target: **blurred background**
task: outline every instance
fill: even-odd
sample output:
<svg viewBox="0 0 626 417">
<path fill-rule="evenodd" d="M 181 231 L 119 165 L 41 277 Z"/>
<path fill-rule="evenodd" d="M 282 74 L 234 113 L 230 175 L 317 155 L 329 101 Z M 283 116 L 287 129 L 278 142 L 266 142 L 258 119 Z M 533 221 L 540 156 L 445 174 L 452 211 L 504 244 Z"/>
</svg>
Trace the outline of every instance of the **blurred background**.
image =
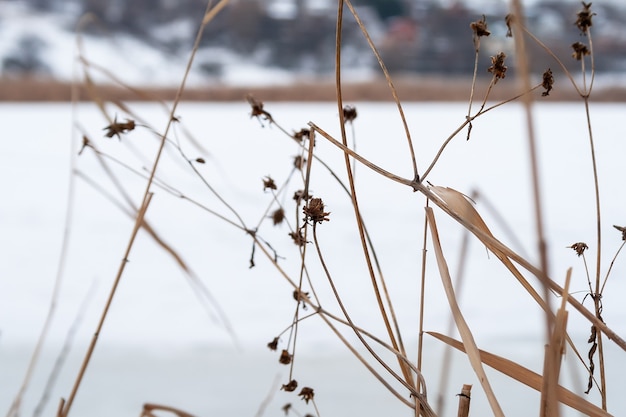
<svg viewBox="0 0 626 417">
<path fill-rule="evenodd" d="M 70 105 L 70 82 L 85 82 L 85 68 L 99 85 L 82 99 L 102 99 L 110 117 L 121 122 L 131 117 L 110 94 L 123 83 L 172 99 L 183 76 L 206 5 L 206 0 L 0 0 L 0 105 L 5 140 L 0 141 L 0 183 L 6 197 L 0 208 L 0 363 L 0 410 L 9 409 L 20 387 L 48 310 L 68 206 L 74 206 L 72 240 L 56 317 L 20 409 L 8 416 L 54 414 L 60 398 L 68 395 L 103 306 L 134 219 L 119 208 L 135 213 L 125 196 L 140 197 L 146 186 L 140 173 L 152 158 L 157 141 L 144 121 L 158 132 L 169 117 L 157 103 L 129 103 L 142 125 L 121 140 L 105 137 L 108 121 L 95 102 Z M 139 241 L 76 404 L 76 414 L 95 417 L 135 415 L 149 400 L 179 407 L 197 415 L 252 415 L 271 398 L 267 415 L 284 415 L 281 406 L 293 400 L 299 409 L 311 406 L 277 387 L 290 378 L 266 345 L 293 319 L 294 293 L 265 261 L 250 269 L 249 238 L 183 200 L 159 190 L 150 206 L 150 219 L 193 268 L 219 301 L 237 333 L 240 346 L 206 312 L 175 263 L 150 241 Z M 173 136 L 178 143 L 187 127 L 199 140 L 181 144 L 203 160 L 202 171 L 253 225 L 272 197 L 260 187 L 266 175 L 284 181 L 299 148 L 282 143 L 280 130 L 252 118 L 244 96 L 251 91 L 290 133 L 312 120 L 338 138 L 338 113 L 334 102 L 336 0 L 234 0 L 206 27 L 188 82 L 188 91 L 205 103 L 181 103 Z M 515 84 L 515 55 L 505 22 L 509 0 L 352 0 L 394 79 L 402 101 L 424 99 L 427 88 L 440 103 L 406 103 L 407 122 L 419 144 L 419 166 L 425 167 L 447 136 L 466 120 L 467 104 L 444 100 L 468 100 L 474 63 L 471 22 L 485 18 L 492 35 L 481 39 L 478 73 L 483 88 L 489 81 L 490 56 L 505 51 L 509 70 L 489 98 L 510 97 Z M 585 267 L 568 246 L 580 240 L 592 242 L 596 225 L 583 103 L 557 103 L 571 86 L 560 73 L 555 60 L 530 41 L 532 73 L 541 84 L 541 75 L 549 66 L 555 72 L 555 90 L 536 107 L 548 233 L 556 278 L 575 265 L 573 291 L 580 301 L 587 297 Z M 516 104 L 490 112 L 474 124 L 471 142 L 460 137 L 452 143 L 432 174 L 432 182 L 471 194 L 474 189 L 493 201 L 521 237 L 521 248 L 535 248 L 523 112 Z M 626 125 L 619 123 L 626 110 L 626 7 L 623 0 L 594 0 L 592 29 L 596 78 L 592 98 L 614 101 L 592 106 L 602 185 L 606 267 L 622 241 L 612 225 L 624 225 L 623 190 Z M 463 303 L 480 346 L 540 371 L 544 352 L 542 316 L 529 297 L 516 297 L 517 283 L 505 279 L 496 258 L 475 243 Z M 357 166 L 372 230 L 382 244 L 381 252 L 410 352 L 416 352 L 418 256 L 421 246 L 422 205 L 414 193 Z M 383 388 L 321 322 L 307 321 L 298 337 L 298 382 L 315 387 L 321 409 L 367 416 L 414 414 Z M 411 175 L 404 131 L 393 103 L 372 103 L 391 97 L 377 63 L 352 15 L 344 13 L 342 56 L 346 103 L 357 103 L 359 117 L 354 125 L 360 153 L 394 172 Z M 333 179 L 330 187 L 316 170 L 314 192 L 323 192 L 333 217 L 326 245 L 341 245 L 327 253 L 351 303 L 351 314 L 378 332 L 382 324 L 369 302 L 370 288 L 353 285 L 364 263 L 352 232 L 352 208 Z M 572 43 L 589 42 L 574 25 L 581 1 L 524 1 L 528 26 L 580 80 L 581 63 L 572 57 Z M 464 356 L 455 356 L 450 386 L 439 386 L 442 345 L 428 339 L 425 370 L 431 394 L 454 406 L 461 383 L 474 383 L 473 415 L 488 415 L 488 404 Z M 224 208 L 171 152 L 159 180 L 189 190 L 210 207 Z M 603 300 L 605 321 L 624 335 L 624 265 L 620 257 Z M 539 408 L 539 395 L 494 374 L 509 416 L 522 417 Z M 626 364 L 616 346 L 608 344 L 610 406 L 615 415 L 626 415 L 626 404 L 619 391 Z M 428 329 L 446 333 L 447 309 L 439 284 L 429 288 Z M 84 136 L 106 154 L 127 162 L 134 172 L 117 165 L 121 180 L 116 182 L 91 149 L 80 150 Z M 589 327 L 586 321 L 570 319 L 571 334 L 586 353 Z M 461 235 L 455 222 L 447 223 L 448 253 L 455 264 Z M 584 392 L 587 376 L 566 365 L 568 385 L 577 393 Z M 273 248 L 294 248 L 285 228 L 274 228 Z M 322 142 L 315 152 L 335 161 L 343 156 Z M 289 103 L 272 103 L 279 88 L 289 92 Z M 76 196 L 69 199 L 71 181 L 77 181 Z M 124 100 L 142 98 L 133 91 Z"/>
<path fill-rule="evenodd" d="M 89 60 L 102 66 L 132 85 L 151 87 L 178 86 L 206 6 L 205 0 L 2 0 L 0 4 L 0 67 L 3 80 L 29 79 L 68 82 L 76 79 L 77 29 L 82 35 L 83 52 Z M 234 0 L 206 28 L 190 79 L 191 86 L 256 86 L 333 81 L 336 14 L 336 0 Z M 504 19 L 510 2 L 502 0 L 453 1 L 447 0 L 352 0 L 392 75 L 399 77 L 471 78 L 474 64 L 474 49 L 469 24 L 485 15 L 492 36 L 482 39 L 479 76 L 488 78 L 489 57 L 503 50 L 509 55 L 509 74 L 514 73 L 513 40 L 506 36 L 507 28 Z M 617 0 L 594 1 L 593 40 L 596 70 L 608 84 L 621 85 L 626 64 L 626 5 Z M 582 3 L 574 0 L 524 1 L 529 29 L 575 71 L 581 66 L 572 57 L 572 43 L 583 40 L 574 22 Z M 366 82 L 381 78 L 378 65 L 354 19 L 346 10 L 344 22 L 342 62 L 345 82 Z M 530 43 L 533 71 L 540 75 L 548 66 L 558 75 L 558 65 L 534 43 Z"/>
</svg>

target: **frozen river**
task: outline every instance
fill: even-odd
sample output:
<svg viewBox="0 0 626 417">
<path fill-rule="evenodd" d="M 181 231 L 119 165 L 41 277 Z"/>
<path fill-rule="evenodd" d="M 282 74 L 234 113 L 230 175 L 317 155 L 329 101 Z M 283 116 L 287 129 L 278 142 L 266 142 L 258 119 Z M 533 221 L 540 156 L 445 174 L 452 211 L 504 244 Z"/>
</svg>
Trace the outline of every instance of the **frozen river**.
<svg viewBox="0 0 626 417">
<path fill-rule="evenodd" d="M 301 149 L 275 126 L 251 118 L 248 104 L 182 104 L 177 113 L 181 123 L 173 128 L 156 176 L 158 185 L 145 218 L 164 242 L 178 254 L 194 274 L 186 276 L 173 256 L 140 230 L 72 414 L 110 417 L 136 415 L 144 402 L 172 405 L 199 416 L 259 416 L 266 396 L 273 394 L 263 416 L 284 415 L 280 407 L 290 401 L 301 414 L 315 412 L 295 395 L 277 391 L 275 384 L 287 383 L 288 370 L 265 345 L 290 325 L 295 309 L 291 287 L 243 230 L 228 222 L 254 229 L 272 247 L 285 274 L 297 280 L 300 260 L 287 224 L 273 226 L 268 216 L 282 203 L 291 227 L 302 214 L 296 211 L 292 195 L 303 186 L 299 171 L 292 175 L 294 158 Z M 79 319 L 68 356 L 44 413 L 54 414 L 60 397 L 67 396 L 121 261 L 133 227 L 133 210 L 141 199 L 159 140 L 147 125 L 162 133 L 167 117 L 157 105 L 133 104 L 138 127 L 120 139 L 104 137 L 106 119 L 91 105 L 1 103 L 3 133 L 0 143 L 0 252 L 0 410 L 7 409 L 20 383 L 50 305 L 66 224 L 69 238 L 55 316 L 34 380 L 24 400 L 22 415 L 32 414 L 70 327 Z M 471 194 L 477 190 L 476 207 L 497 237 L 533 262 L 538 263 L 524 115 L 519 106 L 510 104 L 476 119 L 468 142 L 465 129 L 451 141 L 427 181 Z M 596 272 L 595 202 L 585 114 L 582 104 L 539 104 L 534 111 L 540 166 L 540 176 L 551 277 L 562 285 L 567 267 L 573 267 L 571 291 L 581 301 L 589 290 L 583 263 L 568 246 L 581 241 L 589 245 L 586 259 L 592 275 Z M 410 359 L 416 358 L 425 198 L 411 189 L 388 180 L 357 164 L 355 174 L 362 212 L 384 272 Z M 541 372 L 544 328 L 542 312 L 484 246 L 472 239 L 458 297 L 478 346 Z M 298 330 L 294 376 L 302 386 L 314 386 L 320 415 L 412 415 L 410 411 L 376 382 L 318 317 L 303 319 Z M 386 340 L 358 241 L 353 212 L 346 194 L 319 161 L 312 162 L 310 194 L 323 199 L 330 219 L 316 228 L 323 256 L 354 322 Z M 603 242 L 601 270 L 604 277 L 622 239 L 612 225 L 626 225 L 624 188 L 626 181 L 626 125 L 619 122 L 626 114 L 626 104 L 592 104 L 591 116 L 599 168 Z M 404 178 L 413 177 L 409 146 L 394 104 L 355 103 L 359 116 L 347 129 L 349 141 L 356 138 L 356 151 L 381 167 Z M 465 104 L 424 103 L 405 106 L 419 171 L 424 172 L 444 140 L 465 120 Z M 448 406 L 442 415 L 454 415 L 461 384 L 474 384 L 471 416 L 491 413 L 466 357 L 454 353 L 450 385 L 439 391 L 443 344 L 425 335 L 425 376 L 431 403 L 441 394 Z M 297 132 L 310 121 L 339 138 L 338 111 L 334 104 L 267 103 L 265 108 L 287 132 Z M 603 295 L 603 320 L 621 336 L 626 336 L 625 261 L 617 257 Z M 430 245 L 428 255 L 425 329 L 448 333 L 449 313 Z M 489 373 L 507 416 L 537 415 L 539 396 L 493 371 Z M 615 416 L 626 414 L 626 402 L 621 395 L 625 367 L 624 352 L 607 342 L 608 406 Z M 435 210 L 452 275 L 457 275 L 462 228 Z M 314 152 L 345 182 L 342 152 L 319 136 Z M 578 394 L 587 387 L 584 369 L 569 352 L 561 381 Z M 313 286 L 322 307 L 341 315 L 321 268 L 310 269 Z M 568 330 L 585 357 L 589 324 L 571 313 Z M 275 200 L 262 181 L 272 177 L 280 191 Z M 203 183 L 182 158 L 177 145 L 190 160 L 204 179 Z M 80 149 L 85 135 L 104 158 L 99 160 L 92 148 Z M 313 243 L 308 245 L 310 264 L 318 264 Z M 130 116 L 111 108 L 120 122 Z M 289 335 L 284 333 L 278 351 L 287 346 Z M 197 288 L 196 277 L 210 295 Z M 349 341 L 359 344 L 348 331 Z"/>
</svg>

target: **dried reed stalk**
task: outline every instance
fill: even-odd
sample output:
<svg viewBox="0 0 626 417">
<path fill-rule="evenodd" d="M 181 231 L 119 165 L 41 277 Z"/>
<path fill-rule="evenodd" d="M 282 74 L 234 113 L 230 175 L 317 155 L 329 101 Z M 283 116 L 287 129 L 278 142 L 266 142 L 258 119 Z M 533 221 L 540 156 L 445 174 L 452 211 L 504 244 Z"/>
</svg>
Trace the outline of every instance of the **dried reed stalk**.
<svg viewBox="0 0 626 417">
<path fill-rule="evenodd" d="M 469 417 L 470 406 L 471 396 L 471 392 L 472 384 L 464 384 L 460 394 L 458 394 L 459 398 L 458 410 L 457 417 Z"/>
</svg>

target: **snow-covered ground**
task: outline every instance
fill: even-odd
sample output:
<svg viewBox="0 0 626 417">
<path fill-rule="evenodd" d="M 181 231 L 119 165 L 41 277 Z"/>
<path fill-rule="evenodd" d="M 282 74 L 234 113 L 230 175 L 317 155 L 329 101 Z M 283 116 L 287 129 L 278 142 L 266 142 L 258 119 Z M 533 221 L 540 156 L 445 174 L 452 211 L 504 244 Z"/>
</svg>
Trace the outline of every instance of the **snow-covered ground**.
<svg viewBox="0 0 626 417">
<path fill-rule="evenodd" d="M 40 66 L 39 74 L 67 81 L 83 76 L 79 62 L 79 52 L 92 63 L 104 67 L 125 83 L 135 86 L 175 86 L 180 82 L 191 53 L 191 41 L 177 53 L 165 51 L 129 35 L 100 32 L 96 37 L 76 28 L 77 14 L 72 10 L 60 12 L 38 13 L 18 2 L 0 1 L 0 63 L 5 63 L 9 60 L 28 61 Z M 260 65 L 249 57 L 244 57 L 222 48 L 207 48 L 198 51 L 189 79 L 189 84 L 220 83 L 228 85 L 286 84 L 296 79 L 295 75 L 286 70 Z M 170 38 L 176 37 L 176 31 L 189 40 L 197 29 L 182 21 L 154 29 L 156 39 L 166 29 Z M 105 76 L 95 71 L 96 80 L 112 81 Z M 102 30 L 98 22 L 83 23 Z M 11 75 L 11 70 L 5 66 L 2 75 Z M 214 75 L 206 71 L 207 66 L 215 69 Z"/>
<path fill-rule="evenodd" d="M 146 218 L 160 235 L 181 254 L 218 301 L 236 334 L 237 343 L 205 310 L 174 259 L 140 231 L 77 403 L 78 415 L 136 415 L 142 401 L 175 405 L 199 415 L 252 415 L 270 388 L 275 374 L 280 373 L 279 383 L 286 383 L 287 371 L 264 345 L 290 324 L 294 309 L 292 289 L 256 248 L 255 267 L 249 270 L 250 237 L 211 214 L 157 187 Z M 103 137 L 104 118 L 91 105 L 79 105 L 73 115 L 70 105 L 1 104 L 0 115 L 11 122 L 0 145 L 0 182 L 4 197 L 0 209 L 0 362 L 1 376 L 0 409 L 6 409 L 25 371 L 27 360 L 47 312 L 60 252 L 72 157 L 76 158 L 82 133 L 73 133 L 72 124 L 76 120 L 99 149 L 142 172 L 154 156 L 155 137 L 140 127 L 120 140 Z M 132 219 L 106 196 L 110 192 L 122 206 L 128 206 L 89 148 L 75 160 L 76 183 L 69 250 L 55 319 L 35 383 L 23 408 L 28 414 L 35 405 L 53 361 L 92 286 L 96 285 L 73 340 L 73 349 L 48 409 L 52 413 L 60 396 L 67 396 L 85 347 L 91 337 L 132 228 Z M 453 187 L 469 195 L 476 187 L 483 197 L 476 202 L 495 235 L 536 260 L 523 115 L 515 104 L 498 109 L 475 121 L 470 141 L 462 135 L 453 140 L 428 178 L 433 184 Z M 207 163 L 196 165 L 216 191 L 235 207 L 249 227 L 257 227 L 273 197 L 262 189 L 262 179 L 270 174 L 281 187 L 291 170 L 291 159 L 299 149 L 275 127 L 258 124 L 244 104 L 184 104 L 177 113 L 205 150 L 194 147 L 177 128 L 173 134 L 191 159 L 202 157 Z M 595 264 L 594 208 L 589 157 L 582 106 L 575 104 L 539 105 L 536 110 L 551 276 L 562 283 L 567 267 L 574 266 L 572 290 L 582 300 L 588 288 L 582 260 L 565 247 L 581 240 L 589 244 L 588 263 Z M 406 187 L 395 185 L 358 164 L 356 176 L 363 214 L 375 243 L 409 352 L 415 356 L 424 199 Z M 543 314 L 485 248 L 473 240 L 458 298 L 479 346 L 540 371 L 543 352 Z M 322 413 L 374 415 L 403 407 L 364 370 L 317 317 L 301 322 L 294 376 L 302 386 L 314 386 Z M 324 257 L 355 322 L 384 337 L 359 247 L 350 205 L 344 193 L 316 161 L 312 166 L 311 193 L 324 199 L 332 219 L 317 228 Z M 623 105 L 592 105 L 592 120 L 599 159 L 604 228 L 603 274 L 622 240 L 612 224 L 624 225 L 624 182 L 625 126 L 617 123 L 626 111 Z M 357 103 L 356 150 L 391 172 L 410 178 L 410 160 L 403 132 L 394 105 Z M 463 104 L 412 104 L 405 106 L 422 173 L 444 138 L 465 118 Z M 438 386 L 441 345 L 427 336 L 425 374 L 431 401 L 441 394 L 452 409 L 462 383 L 474 383 L 473 414 L 490 414 L 476 378 L 463 357 L 455 354 L 452 384 L 443 393 Z M 189 170 L 169 145 L 157 178 L 231 220 L 238 221 Z M 337 107 L 325 104 L 266 103 L 266 110 L 288 129 L 300 130 L 310 120 L 337 136 Z M 621 335 L 626 334 L 624 264 L 622 256 L 615 263 L 603 297 L 605 322 Z M 538 408 L 538 396 L 491 372 L 507 416 L 535 415 Z M 448 314 L 433 258 L 429 259 L 425 328 L 447 333 Z M 279 263 L 290 276 L 298 276 L 298 257 L 285 225 L 273 228 L 265 219 L 258 232 L 280 254 Z M 626 404 L 618 393 L 624 371 L 623 353 L 606 341 L 610 407 L 617 416 L 626 412 Z M 462 230 L 437 210 L 436 214 L 451 272 L 456 275 Z M 112 167 L 135 206 L 145 186 L 145 179 L 113 162 Z M 323 306 L 340 314 L 321 269 L 314 269 L 315 252 L 309 244 L 312 279 Z M 320 137 L 315 151 L 343 177 L 341 154 Z M 571 313 L 568 328 L 583 354 L 587 350 L 588 324 Z M 161 132 L 164 116 L 156 104 L 132 106 Z M 586 388 L 585 374 L 564 365 L 563 382 L 578 393 Z M 491 214 L 483 198 L 488 198 L 505 217 L 521 243 L 515 244 Z M 274 399 L 267 415 L 278 415 L 284 401 L 305 407 L 297 397 L 279 394 Z M 279 200 L 290 208 L 292 192 Z M 95 181 L 106 193 L 86 181 Z"/>
</svg>

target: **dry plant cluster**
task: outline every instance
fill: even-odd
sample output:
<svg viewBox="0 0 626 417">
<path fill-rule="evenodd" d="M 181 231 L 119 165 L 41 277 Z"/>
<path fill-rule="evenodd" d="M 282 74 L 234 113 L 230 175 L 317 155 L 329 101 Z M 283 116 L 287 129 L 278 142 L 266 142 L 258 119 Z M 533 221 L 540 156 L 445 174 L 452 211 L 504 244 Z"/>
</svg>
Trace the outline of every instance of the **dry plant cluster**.
<svg viewBox="0 0 626 417">
<path fill-rule="evenodd" d="M 613 343 L 626 351 L 626 342 L 604 323 L 602 297 L 614 263 L 626 241 L 626 227 L 615 226 L 622 241 L 608 269 L 602 263 L 601 206 L 590 103 L 595 77 L 592 35 L 593 9 L 584 1 L 579 13 L 571 18 L 581 35 L 572 45 L 572 57 L 558 57 L 544 46 L 544 51 L 567 78 L 557 83 L 550 67 L 542 75 L 529 74 L 525 43 L 544 44 L 525 27 L 520 1 L 513 1 L 511 13 L 502 20 L 514 42 L 515 68 L 520 92 L 503 101 L 491 102 L 492 91 L 511 79 L 507 75 L 509 56 L 503 51 L 491 57 L 490 63 L 478 62 L 482 41 L 492 35 L 484 16 L 468 24 L 476 55 L 467 111 L 459 127 L 442 140 L 438 151 L 426 167 L 418 167 L 415 148 L 398 94 L 373 41 L 350 0 L 338 0 L 336 38 L 336 98 L 340 136 L 335 137 L 313 121 L 290 131 L 260 98 L 247 95 L 251 117 L 259 120 L 259 128 L 273 127 L 298 149 L 288 177 L 279 180 L 268 175 L 259 179 L 258 190 L 271 196 L 256 225 L 245 221 L 239 210 L 222 196 L 219 185 L 206 178 L 198 167 L 211 162 L 188 154 L 184 147 L 202 148 L 177 117 L 177 108 L 186 83 L 183 79 L 174 102 L 164 105 L 170 115 L 164 132 L 152 127 L 122 101 L 104 102 L 92 77 L 94 71 L 108 76 L 112 81 L 144 98 L 141 93 L 120 81 L 110 69 L 100 67 L 86 59 L 79 44 L 85 87 L 109 122 L 102 135 L 125 146 L 127 136 L 142 128 L 159 139 L 159 149 L 147 173 L 98 150 L 101 139 L 82 131 L 82 144 L 76 152 L 81 156 L 89 152 L 111 170 L 122 170 L 147 179 L 140 205 L 130 212 L 135 221 L 128 246 L 93 338 L 71 392 L 59 402 L 58 417 L 68 417 L 73 404 L 104 325 L 138 231 L 144 230 L 177 262 L 209 304 L 213 302 L 207 289 L 172 247 L 168 246 L 145 219 L 154 193 L 168 193 L 186 201 L 248 236 L 252 247 L 248 265 L 254 269 L 262 256 L 293 291 L 293 315 L 282 331 L 268 337 L 267 347 L 276 352 L 278 364 L 289 367 L 289 376 L 279 389 L 299 396 L 305 402 L 283 406 L 285 415 L 307 406 L 308 415 L 322 416 L 327 414 L 316 405 L 315 387 L 300 383 L 307 375 L 297 375 L 297 343 L 302 321 L 320 319 L 385 388 L 417 416 L 438 416 L 443 404 L 434 404 L 427 394 L 430 375 L 422 373 L 424 337 L 431 337 L 450 347 L 465 353 L 495 416 L 505 416 L 484 369 L 486 365 L 541 393 L 537 416 L 559 416 L 563 405 L 590 416 L 610 416 L 607 404 L 604 344 Z M 593 178 L 595 186 L 596 242 L 573 242 L 570 247 L 583 262 L 588 279 L 590 308 L 569 293 L 571 268 L 562 279 L 550 275 L 546 246 L 531 105 L 533 101 L 547 99 L 555 88 L 574 88 L 586 112 Z M 497 237 L 478 211 L 472 199 L 455 189 L 431 184 L 429 176 L 453 139 L 472 141 L 472 126 L 482 116 L 514 101 L 523 103 L 528 130 L 538 265 L 516 252 Z M 456 297 L 455 289 L 436 224 L 439 215 L 453 219 L 487 248 L 534 301 L 545 317 L 545 337 L 544 368 L 536 373 L 509 359 L 479 349 Z M 388 181 L 402 185 L 424 203 L 423 253 L 420 270 L 412 274 L 421 279 L 421 294 L 428 283 L 436 279 L 442 282 L 460 341 L 444 334 L 428 331 L 424 319 L 427 302 L 423 295 L 414 308 L 419 309 L 418 352 L 407 351 L 403 340 L 416 329 L 403 329 L 396 317 L 393 303 L 360 202 L 355 171 L 369 169 Z M 356 19 L 384 74 L 406 131 L 406 144 L 413 171 L 409 178 L 391 173 L 359 154 L 354 126 L 359 123 L 357 107 L 344 105 L 341 72 L 342 25 L 345 18 Z M 324 171 L 335 179 L 353 210 L 354 225 L 368 276 L 357 279 L 354 285 L 369 286 L 377 302 L 370 307 L 377 310 L 384 324 L 384 335 L 374 333 L 353 318 L 336 281 L 341 280 L 328 264 L 319 236 L 333 223 L 333 212 L 324 202 L 324 190 L 311 191 L 310 178 L 317 171 Z M 176 184 L 163 183 L 156 174 L 162 154 L 171 151 L 186 164 L 221 209 L 202 204 L 179 191 Z M 595 389 L 602 399 L 598 405 L 558 384 L 561 365 L 565 351 L 577 356 L 587 376 L 587 393 Z M 283 256 L 262 233 L 262 224 L 288 226 L 284 239 L 290 239 L 299 262 L 294 271 L 283 266 Z M 568 336 L 567 323 L 571 313 L 586 319 L 592 329 L 586 346 Z M 188 63 L 190 68 L 205 26 L 229 3 L 225 0 L 209 2 Z M 45 338 L 48 323 L 34 352 L 30 368 L 7 417 L 17 417 L 23 395 Z M 329 143 L 344 158 L 340 166 L 332 166 L 316 154 L 317 142 Z M 459 384 L 459 416 L 471 415 L 471 385 Z M 142 415 L 153 416 L 155 412 L 171 412 L 183 417 L 190 415 L 173 407 L 146 403 Z M 491 73 L 491 82 L 482 93 L 475 86 L 479 71 Z M 332 289 L 333 304 L 320 298 L 316 290 L 323 283 Z M 427 270 L 427 250 L 434 252 L 436 266 Z M 593 249 L 596 262 L 588 262 L 587 255 Z M 183 142 L 173 131 L 181 132 L 187 142 Z M 55 314 L 52 302 L 48 321 Z M 337 305 L 336 311 L 325 306 Z"/>
</svg>

